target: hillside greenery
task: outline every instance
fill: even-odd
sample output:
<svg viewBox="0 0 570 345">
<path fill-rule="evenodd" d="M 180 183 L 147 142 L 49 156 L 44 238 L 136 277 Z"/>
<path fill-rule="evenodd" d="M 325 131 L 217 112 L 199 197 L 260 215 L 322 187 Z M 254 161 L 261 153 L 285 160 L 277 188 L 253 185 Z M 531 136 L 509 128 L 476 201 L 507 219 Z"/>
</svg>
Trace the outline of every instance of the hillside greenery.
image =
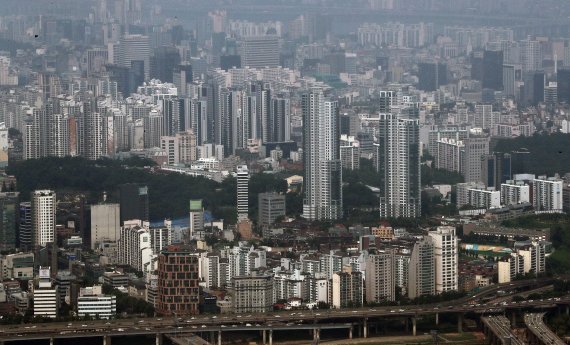
<svg viewBox="0 0 570 345">
<path fill-rule="evenodd" d="M 547 270 L 556 274 L 570 274 L 570 216 L 563 214 L 541 214 L 504 221 L 503 225 L 510 227 L 529 228 L 550 228 L 550 237 L 554 250 L 547 260 Z"/>
</svg>

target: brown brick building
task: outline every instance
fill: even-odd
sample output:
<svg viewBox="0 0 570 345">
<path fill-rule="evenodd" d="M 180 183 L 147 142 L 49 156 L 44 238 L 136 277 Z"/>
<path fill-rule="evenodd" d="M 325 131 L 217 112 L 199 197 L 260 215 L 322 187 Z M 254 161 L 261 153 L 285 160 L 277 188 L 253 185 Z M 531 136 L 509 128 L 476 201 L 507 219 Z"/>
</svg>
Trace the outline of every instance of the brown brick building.
<svg viewBox="0 0 570 345">
<path fill-rule="evenodd" d="M 156 312 L 161 315 L 177 315 L 177 316 L 198 314 L 199 294 L 198 257 L 195 252 L 189 248 L 177 246 L 169 246 L 159 255 L 158 262 L 158 290 L 156 306 Z"/>
</svg>

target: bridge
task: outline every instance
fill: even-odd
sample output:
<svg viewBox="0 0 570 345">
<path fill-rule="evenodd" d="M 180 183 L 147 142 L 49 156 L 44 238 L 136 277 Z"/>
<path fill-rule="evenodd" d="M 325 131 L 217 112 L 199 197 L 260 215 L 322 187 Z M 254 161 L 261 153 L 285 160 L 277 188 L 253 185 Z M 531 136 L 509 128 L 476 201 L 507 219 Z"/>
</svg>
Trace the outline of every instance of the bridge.
<svg viewBox="0 0 570 345">
<path fill-rule="evenodd" d="M 523 345 L 526 343 L 521 339 L 512 331 L 511 327 L 511 323 L 506 317 L 502 315 L 492 316 L 482 317 L 482 321 L 484 326 L 484 332 L 487 338 L 491 339 L 491 344 L 496 345 Z"/>
<path fill-rule="evenodd" d="M 563 345 L 566 343 L 556 335 L 544 322 L 544 313 L 528 313 L 530 314 L 525 314 L 524 318 L 525 324 L 529 332 L 529 343 L 533 344 L 542 345 Z"/>
<path fill-rule="evenodd" d="M 121 319 L 109 321 L 100 320 L 94 321 L 77 321 L 66 323 L 52 323 L 6 326 L 0 329 L 0 342 L 12 342 L 16 344 L 28 340 L 46 339 L 53 345 L 59 339 L 93 337 L 103 337 L 103 345 L 110 345 L 112 337 L 136 335 L 156 335 L 156 345 L 162 344 L 163 335 L 204 332 L 217 332 L 220 344 L 224 332 L 230 331 L 251 330 L 261 331 L 271 344 L 272 332 L 305 329 L 312 330 L 313 338 L 317 340 L 321 330 L 345 328 L 350 339 L 355 329 L 363 338 L 368 336 L 369 323 L 379 318 L 399 318 L 412 323 L 412 334 L 416 335 L 416 322 L 423 315 L 435 315 L 436 325 L 439 320 L 439 314 L 453 314 L 457 316 L 458 324 L 458 332 L 462 331 L 463 318 L 466 313 L 486 315 L 537 309 L 541 311 L 564 306 L 569 313 L 570 296 L 545 300 L 527 300 L 520 302 L 500 302 L 477 303 L 479 298 L 495 294 L 501 290 L 506 291 L 529 287 L 540 289 L 552 283 L 550 280 L 528 280 L 493 286 L 483 290 L 474 295 L 439 304 L 378 307 L 353 309 L 276 312 L 261 314 L 223 314 L 211 316 L 204 315 L 178 318 L 172 317 L 154 318 Z"/>
</svg>

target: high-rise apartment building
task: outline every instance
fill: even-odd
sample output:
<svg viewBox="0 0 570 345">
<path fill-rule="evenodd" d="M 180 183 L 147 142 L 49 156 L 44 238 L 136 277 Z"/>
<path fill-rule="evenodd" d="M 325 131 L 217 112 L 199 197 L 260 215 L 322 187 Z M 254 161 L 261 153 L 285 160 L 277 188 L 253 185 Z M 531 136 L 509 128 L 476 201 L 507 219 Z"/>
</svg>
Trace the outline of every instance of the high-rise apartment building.
<svg viewBox="0 0 570 345">
<path fill-rule="evenodd" d="M 31 197 L 32 221 L 33 245 L 45 247 L 49 243 L 53 243 L 55 239 L 56 211 L 56 192 L 49 190 L 37 190 L 33 192 Z"/>
<path fill-rule="evenodd" d="M 196 137 L 192 129 L 186 131 L 177 133 L 175 136 L 161 136 L 161 148 L 167 153 L 167 163 L 170 165 L 181 164 L 189 164 L 196 160 Z"/>
<path fill-rule="evenodd" d="M 378 303 L 386 301 L 395 301 L 396 296 L 395 293 L 395 259 L 393 251 L 386 251 L 388 252 L 369 255 L 366 261 L 365 275 L 366 291 L 366 302 L 371 303 L 373 302 Z"/>
<path fill-rule="evenodd" d="M 120 231 L 120 237 L 118 241 L 118 259 L 120 264 L 128 265 L 139 271 L 147 272 L 151 270 L 153 251 L 151 240 L 151 236 L 148 230 L 142 227 L 142 222 L 139 220 L 131 220 L 125 222 Z"/>
<path fill-rule="evenodd" d="M 246 165 L 237 166 L 237 208 L 238 220 L 247 220 L 249 216 L 248 214 L 249 210 L 249 173 L 248 169 Z"/>
<path fill-rule="evenodd" d="M 157 286 L 158 288 L 155 307 L 158 315 L 174 315 L 178 316 L 198 314 L 199 295 L 199 279 L 198 256 L 188 248 L 175 246 L 171 246 L 163 250 L 158 257 L 158 281 Z"/>
<path fill-rule="evenodd" d="M 421 212 L 420 175 L 420 153 L 419 130 L 419 120 L 402 114 L 390 113 L 380 113 L 378 136 L 379 145 L 377 146 L 376 167 L 380 175 L 380 217 L 386 218 L 391 217 L 403 217 L 410 218 L 419 217 Z"/>
<path fill-rule="evenodd" d="M 120 223 L 120 205 L 111 203 L 108 204 L 104 203 L 103 204 L 93 205 L 91 207 L 91 249 L 97 248 L 100 242 L 108 242 L 106 241 L 114 242 L 119 239 Z"/>
<path fill-rule="evenodd" d="M 233 295 L 233 309 L 234 313 L 264 313 L 272 310 L 274 301 L 273 298 L 274 294 L 273 289 L 273 277 L 269 275 L 253 275 L 251 276 L 234 276 L 231 280 L 231 291 Z"/>
<path fill-rule="evenodd" d="M 509 180 L 500 185 L 501 197 L 501 205 L 514 205 L 522 203 L 530 203 L 530 186 L 522 181 Z"/>
<path fill-rule="evenodd" d="M 533 180 L 533 191 L 532 196 L 534 209 L 538 212 L 562 212 L 563 208 L 563 180 L 557 177 L 552 177 L 548 178 L 545 176 L 540 176 Z"/>
<path fill-rule="evenodd" d="M 454 139 L 442 138 L 436 142 L 437 147 L 434 153 L 435 159 L 435 164 L 437 169 L 443 169 L 449 171 L 461 172 L 462 168 L 463 158 L 463 152 L 465 145 L 462 141 L 455 141 Z"/>
<path fill-rule="evenodd" d="M 303 207 L 303 217 L 309 220 L 329 219 L 333 220 L 341 218 L 343 214 L 342 199 L 342 170 L 340 158 L 340 142 L 338 103 L 324 97 L 323 89 L 312 89 L 311 91 L 302 95 L 303 129 L 303 139 L 304 147 L 303 151 L 304 167 L 304 185 L 305 197 Z"/>
<path fill-rule="evenodd" d="M 434 244 L 430 236 L 426 236 L 414 244 L 410 260 L 408 272 L 408 287 L 407 285 L 408 298 L 413 299 L 422 296 L 435 294 L 435 259 Z"/>
<path fill-rule="evenodd" d="M 434 231 L 430 231 L 429 233 L 434 245 L 435 269 L 435 293 L 441 293 L 458 290 L 458 241 L 455 227 L 445 226 L 440 226 Z"/>
<path fill-rule="evenodd" d="M 336 272 L 332 275 L 332 295 L 331 293 L 332 301 L 332 306 L 337 309 L 351 307 L 359 307 L 363 305 L 363 274 L 359 271 L 353 270 L 351 266 L 344 266 L 342 271 Z"/>
</svg>

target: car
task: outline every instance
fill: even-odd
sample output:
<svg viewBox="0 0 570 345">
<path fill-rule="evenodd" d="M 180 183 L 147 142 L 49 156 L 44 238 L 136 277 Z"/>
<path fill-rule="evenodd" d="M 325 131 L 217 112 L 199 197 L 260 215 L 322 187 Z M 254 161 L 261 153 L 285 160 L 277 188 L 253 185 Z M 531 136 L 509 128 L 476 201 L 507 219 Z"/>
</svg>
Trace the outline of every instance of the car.
<svg viewBox="0 0 570 345">
<path fill-rule="evenodd" d="M 144 323 L 144 320 L 140 320 L 137 322 L 141 323 Z"/>
<path fill-rule="evenodd" d="M 215 319 L 217 318 L 217 316 L 213 316 L 210 318 Z"/>
<path fill-rule="evenodd" d="M 81 327 L 87 327 L 87 325 L 86 324 L 82 324 Z"/>
<path fill-rule="evenodd" d="M 122 328 L 118 328 L 117 331 L 119 332 L 123 332 L 126 331 Z"/>
<path fill-rule="evenodd" d="M 228 327 L 225 325 L 221 325 L 222 328 Z"/>
<path fill-rule="evenodd" d="M 402 309 L 399 309 L 399 312 L 404 312 L 406 310 Z"/>
<path fill-rule="evenodd" d="M 235 316 L 238 318 L 239 318 L 243 317 L 240 315 Z"/>
<path fill-rule="evenodd" d="M 203 328 L 204 328 L 208 327 L 205 325 L 200 326 Z"/>
<path fill-rule="evenodd" d="M 278 318 L 282 317 L 279 315 L 274 315 L 274 317 Z"/>
<path fill-rule="evenodd" d="M 252 326 L 249 322 L 248 324 L 247 322 L 246 327 L 251 327 Z"/>
<path fill-rule="evenodd" d="M 390 313 L 395 313 L 395 310 L 390 310 Z"/>
</svg>

